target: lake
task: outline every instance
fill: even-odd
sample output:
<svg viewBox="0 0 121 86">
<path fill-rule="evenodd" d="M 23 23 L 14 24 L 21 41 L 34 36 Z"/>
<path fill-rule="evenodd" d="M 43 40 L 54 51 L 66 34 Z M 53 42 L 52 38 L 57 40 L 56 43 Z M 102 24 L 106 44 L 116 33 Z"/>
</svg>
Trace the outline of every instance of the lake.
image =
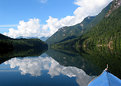
<svg viewBox="0 0 121 86">
<path fill-rule="evenodd" d="M 27 53 L 27 56 L 22 54 L 17 57 L 17 56 L 12 57 L 8 59 L 3 55 L 4 59 L 3 57 L 0 61 L 1 62 L 0 67 L 0 86 L 87 86 L 89 82 L 102 72 L 104 70 L 100 66 L 96 65 L 87 58 L 85 58 L 82 56 L 89 55 L 85 57 L 91 56 L 88 54 L 79 54 L 74 52 L 68 51 L 49 50 L 48 51 L 42 54 L 37 54 L 30 56 Z M 118 76 L 119 72 L 119 70 L 117 74 Z M 120 74 L 119 77 L 120 79 Z"/>
</svg>

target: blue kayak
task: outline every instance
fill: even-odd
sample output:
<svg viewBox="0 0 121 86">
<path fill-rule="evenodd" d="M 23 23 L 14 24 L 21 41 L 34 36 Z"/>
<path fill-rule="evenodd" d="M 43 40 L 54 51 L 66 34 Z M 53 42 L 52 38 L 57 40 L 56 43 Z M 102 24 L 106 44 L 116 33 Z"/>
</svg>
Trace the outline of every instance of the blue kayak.
<svg viewBox="0 0 121 86">
<path fill-rule="evenodd" d="M 121 80 L 112 74 L 105 70 L 104 71 L 99 77 L 98 77 L 91 82 L 90 82 L 88 86 L 121 86 Z"/>
</svg>

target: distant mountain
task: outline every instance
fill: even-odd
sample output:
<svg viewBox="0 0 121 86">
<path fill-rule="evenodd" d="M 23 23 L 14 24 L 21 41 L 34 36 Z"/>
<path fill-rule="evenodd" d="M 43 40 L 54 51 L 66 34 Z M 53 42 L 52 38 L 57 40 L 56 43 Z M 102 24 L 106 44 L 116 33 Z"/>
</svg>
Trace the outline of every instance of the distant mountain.
<svg viewBox="0 0 121 86">
<path fill-rule="evenodd" d="M 82 35 L 84 31 L 84 29 L 88 23 L 89 23 L 96 17 L 88 17 L 84 19 L 83 22 L 80 23 L 76 25 L 72 26 L 65 27 L 61 28 L 54 34 L 49 38 L 48 38 L 46 42 L 49 44 L 52 44 L 64 41 L 66 40 L 75 38 Z"/>
<path fill-rule="evenodd" d="M 17 39 L 39 39 L 43 41 L 45 41 L 50 37 L 39 37 L 41 38 L 35 37 L 25 37 L 21 36 L 16 38 Z"/>
<path fill-rule="evenodd" d="M 45 41 L 50 37 L 40 37 L 40 40 Z"/>
<path fill-rule="evenodd" d="M 23 39 L 25 37 L 22 36 L 20 36 L 15 39 Z"/>
<path fill-rule="evenodd" d="M 20 36 L 15 39 L 37 39 L 37 37 L 28 37 Z"/>
</svg>

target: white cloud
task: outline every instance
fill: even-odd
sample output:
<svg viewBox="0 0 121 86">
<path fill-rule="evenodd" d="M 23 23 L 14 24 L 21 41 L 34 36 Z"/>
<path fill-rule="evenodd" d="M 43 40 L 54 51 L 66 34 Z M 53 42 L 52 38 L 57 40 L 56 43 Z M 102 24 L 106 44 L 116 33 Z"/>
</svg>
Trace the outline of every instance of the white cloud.
<svg viewBox="0 0 121 86">
<path fill-rule="evenodd" d="M 56 77 L 54 76 L 58 76 L 62 74 L 71 78 L 72 77 L 76 77 L 76 79 L 77 83 L 81 86 L 87 86 L 88 84 L 94 77 L 92 76 L 87 75 L 82 69 L 79 69 L 75 67 L 66 67 L 61 65 L 56 61 L 52 58 L 50 57 L 43 57 L 39 56 L 38 58 L 34 57 L 35 58 L 24 58 L 22 59 L 18 58 L 14 58 L 10 60 L 5 62 L 5 64 L 9 64 L 11 68 L 13 68 L 18 67 L 21 72 L 22 75 L 29 74 L 31 74 L 33 76 L 40 76 L 42 75 L 42 71 L 45 70 L 47 70 L 49 75 L 52 77 L 50 78 Z"/>
<path fill-rule="evenodd" d="M 79 6 L 75 11 L 74 14 L 81 17 L 81 16 L 85 17 L 86 16 L 94 16 L 100 13 L 102 9 L 108 5 L 112 0 L 76 0 L 74 3 Z M 80 16 L 80 14 L 81 14 L 81 15 Z"/>
<path fill-rule="evenodd" d="M 100 13 L 102 9 L 108 5 L 112 0 L 75 0 L 74 4 L 78 6 L 78 8 L 73 12 L 73 16 L 67 16 L 59 20 L 58 18 L 54 18 L 51 16 L 50 15 L 48 20 L 46 20 L 46 24 L 41 26 L 39 22 L 39 19 L 30 19 L 28 22 L 20 21 L 19 25 L 17 30 L 16 30 L 13 28 L 10 29 L 8 33 L 3 33 L 6 35 L 13 37 L 23 36 L 28 37 L 37 37 L 35 36 L 39 37 L 46 36 L 44 37 L 50 36 L 56 32 L 59 28 L 66 26 L 71 26 L 76 24 L 82 22 L 85 17 L 90 16 L 94 16 Z M 43 1 L 45 0 L 41 0 Z"/>
<path fill-rule="evenodd" d="M 40 19 L 30 19 L 28 22 L 20 21 L 18 27 L 17 25 L 17 29 L 11 28 L 10 28 L 8 33 L 4 33 L 4 35 L 7 35 L 14 38 L 21 36 L 26 37 L 37 37 L 41 35 L 41 33 L 42 35 L 41 30 L 40 26 L 41 27 L 39 20 Z"/>
</svg>

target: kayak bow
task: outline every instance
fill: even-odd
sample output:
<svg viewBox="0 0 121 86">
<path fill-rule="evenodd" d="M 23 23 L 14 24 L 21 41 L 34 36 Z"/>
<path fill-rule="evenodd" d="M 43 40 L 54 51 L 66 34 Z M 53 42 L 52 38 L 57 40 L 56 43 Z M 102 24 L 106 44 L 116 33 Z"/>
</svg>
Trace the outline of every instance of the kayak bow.
<svg viewBox="0 0 121 86">
<path fill-rule="evenodd" d="M 121 80 L 112 74 L 110 73 L 106 70 L 104 70 L 102 74 L 91 82 L 90 82 L 88 86 L 121 86 Z"/>
</svg>

